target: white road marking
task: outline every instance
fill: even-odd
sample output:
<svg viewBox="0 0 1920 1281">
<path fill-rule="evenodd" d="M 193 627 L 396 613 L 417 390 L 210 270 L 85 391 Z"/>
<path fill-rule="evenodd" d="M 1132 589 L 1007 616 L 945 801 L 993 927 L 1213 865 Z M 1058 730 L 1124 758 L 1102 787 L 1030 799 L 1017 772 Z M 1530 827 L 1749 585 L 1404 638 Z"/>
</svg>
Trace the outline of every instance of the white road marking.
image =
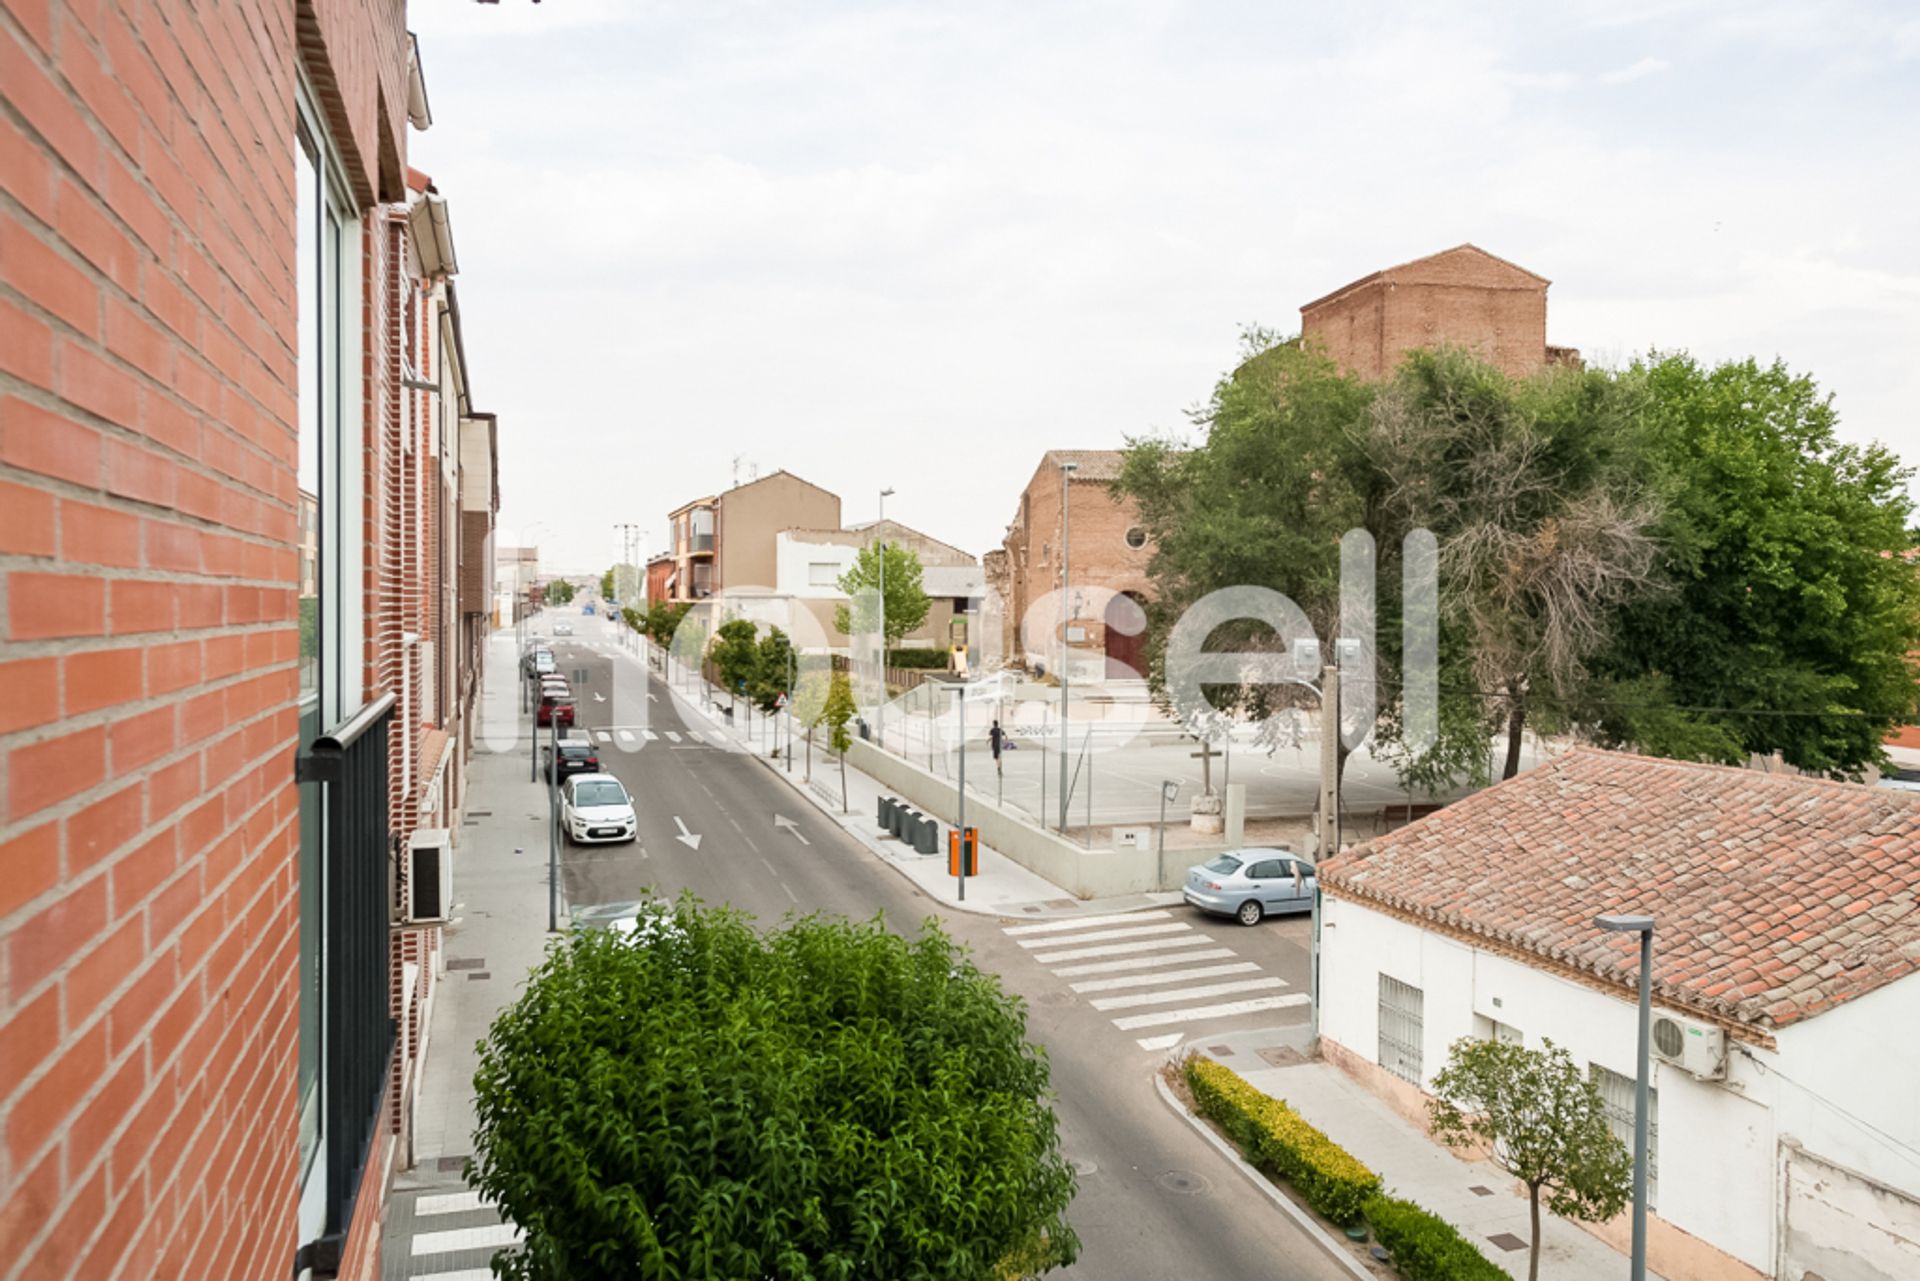
<svg viewBox="0 0 1920 1281">
<path fill-rule="evenodd" d="M 1225 996 L 1244 992 L 1282 988 L 1290 986 L 1284 979 L 1272 976 L 1214 984 L 1197 987 L 1092 999 L 1089 1005 L 1098 1010 L 1124 1009 Z"/>
<path fill-rule="evenodd" d="M 1305 994 L 1296 993 L 1206 1006 L 1189 1008 L 1138 1015 L 1113 1020 L 1115 1027 L 1126 1030 L 1229 1017 L 1266 1010 L 1293 1007 L 1306 1004 L 1310 998 Z"/>
<path fill-rule="evenodd" d="M 777 869 L 767 860 L 763 857 L 761 860 L 771 874 L 778 876 Z"/>
<path fill-rule="evenodd" d="M 1072 949 L 1067 951 L 1035 955 L 1036 962 L 1045 965 L 1061 962 L 1188 947 L 1214 942 L 1207 935 L 1191 934 L 1175 938 L 1142 940 L 1133 942 L 1107 944 L 1098 946 Z"/>
<path fill-rule="evenodd" d="M 476 1191 L 464 1191 L 455 1193 L 421 1196 L 414 1201 L 413 1209 L 416 1216 L 469 1211 L 481 1209 L 489 1203 L 484 1201 L 481 1193 Z"/>
<path fill-rule="evenodd" d="M 1183 933 L 1191 930 L 1192 926 L 1182 921 L 1094 931 L 1086 934 L 1060 938 L 1023 939 L 1018 941 L 1022 948 L 1032 949 L 1111 940 Z"/>
<path fill-rule="evenodd" d="M 783 828 L 788 831 L 799 840 L 802 845 L 810 846 L 811 842 L 799 830 L 796 822 L 781 815 L 775 814 L 774 821 L 776 828 Z"/>
<path fill-rule="evenodd" d="M 792 888 L 784 882 L 782 882 L 782 887 L 794 903 L 798 904 L 798 899 Z"/>
<path fill-rule="evenodd" d="M 658 736 L 654 731 L 648 730 L 641 731 L 646 742 L 653 742 L 658 740 Z"/>
<path fill-rule="evenodd" d="M 1138 921 L 1165 920 L 1171 915 L 1166 911 L 1157 910 L 1134 913 L 1114 914 L 1005 927 L 1003 932 L 1010 937 L 1063 932 L 1098 926 L 1130 923 Z"/>
<path fill-rule="evenodd" d="M 682 740 L 679 733 L 672 731 L 666 731 L 665 734 L 669 741 L 673 743 L 678 743 Z"/>
<path fill-rule="evenodd" d="M 1259 971 L 1259 966 L 1251 962 L 1238 962 L 1182 970 L 1154 972 L 1087 981 L 1070 985 L 1074 992 L 1084 993 L 1142 987 Z"/>
<path fill-rule="evenodd" d="M 1144 970 L 1162 966 L 1177 966 L 1199 961 L 1228 958 L 1236 955 L 1230 948 L 1216 948 L 1210 950 L 1100 962 L 1062 967 L 1053 971 L 1057 976 L 1066 977 L 1115 972 Z"/>
<path fill-rule="evenodd" d="M 604 730 L 594 731 L 596 739 L 603 744 L 613 742 L 613 735 L 609 732 Z"/>
<path fill-rule="evenodd" d="M 1152 1051 L 1168 1049 L 1179 1043 L 1183 1039 L 1184 1033 L 1176 1032 L 1137 1039 L 1137 1044 L 1143 1049 Z"/>
<path fill-rule="evenodd" d="M 680 831 L 675 839 L 698 851 L 702 837 L 698 834 L 690 833 L 681 817 L 676 815 L 673 820 Z"/>
<path fill-rule="evenodd" d="M 411 1245 L 411 1253 L 415 1258 L 424 1255 L 474 1249 L 503 1247 L 518 1242 L 523 1235 L 522 1230 L 515 1225 L 503 1223 L 494 1225 L 435 1232 L 415 1235 Z"/>
</svg>

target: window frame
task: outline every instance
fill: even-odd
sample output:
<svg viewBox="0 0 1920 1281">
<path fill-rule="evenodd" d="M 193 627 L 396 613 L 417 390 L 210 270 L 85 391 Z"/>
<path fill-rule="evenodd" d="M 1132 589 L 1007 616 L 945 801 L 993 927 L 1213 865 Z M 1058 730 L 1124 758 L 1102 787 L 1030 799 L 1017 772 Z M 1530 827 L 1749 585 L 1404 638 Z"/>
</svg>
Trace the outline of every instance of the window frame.
<svg viewBox="0 0 1920 1281">
<path fill-rule="evenodd" d="M 1379 1065 L 1393 1075 L 1424 1088 L 1424 994 L 1421 988 L 1380 970 L 1378 974 L 1377 1036 L 1377 1060 Z M 1412 999 L 1410 1009 L 1406 998 L 1410 995 Z"/>
</svg>

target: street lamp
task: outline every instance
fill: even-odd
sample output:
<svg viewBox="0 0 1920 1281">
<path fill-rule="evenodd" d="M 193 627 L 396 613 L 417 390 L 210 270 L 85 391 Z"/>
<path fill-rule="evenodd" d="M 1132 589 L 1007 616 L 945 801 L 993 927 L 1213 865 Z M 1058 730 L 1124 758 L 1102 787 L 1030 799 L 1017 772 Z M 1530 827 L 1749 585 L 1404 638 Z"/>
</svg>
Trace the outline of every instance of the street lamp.
<svg viewBox="0 0 1920 1281">
<path fill-rule="evenodd" d="M 1060 810 L 1057 830 L 1063 834 L 1068 816 L 1068 683 L 1067 665 L 1068 631 L 1073 616 L 1070 593 L 1069 560 L 1070 531 L 1069 514 L 1069 485 L 1071 474 L 1079 468 L 1076 462 L 1063 461 L 1058 464 L 1061 472 L 1062 534 L 1061 580 L 1062 616 L 1060 631 L 1060 663 L 1057 673 L 1060 689 Z"/>
<path fill-rule="evenodd" d="M 1649 1088 L 1650 1084 L 1651 972 L 1654 919 L 1648 915 L 1603 914 L 1594 918 L 1594 925 L 1601 930 L 1619 933 L 1638 933 L 1640 937 L 1637 1068 L 1634 1134 L 1634 1158 L 1630 1278 L 1634 1281 L 1646 1281 L 1646 1238 Z"/>
<path fill-rule="evenodd" d="M 884 563 L 885 551 L 884 528 L 884 500 L 896 492 L 892 487 L 879 490 L 878 517 L 876 529 L 878 551 L 879 621 L 881 655 L 880 700 L 876 715 L 876 735 L 881 751 L 886 749 L 884 713 L 888 699 L 886 679 L 887 665 L 886 611 L 884 595 Z"/>
</svg>

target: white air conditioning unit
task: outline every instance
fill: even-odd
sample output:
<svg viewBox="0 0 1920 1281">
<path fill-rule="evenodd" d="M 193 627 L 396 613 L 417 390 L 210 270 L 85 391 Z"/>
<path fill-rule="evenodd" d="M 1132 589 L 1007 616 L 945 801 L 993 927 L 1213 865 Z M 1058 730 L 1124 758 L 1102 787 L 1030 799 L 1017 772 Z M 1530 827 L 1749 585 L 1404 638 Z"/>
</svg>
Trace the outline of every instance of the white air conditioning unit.
<svg viewBox="0 0 1920 1281">
<path fill-rule="evenodd" d="M 1656 1011 L 1651 1018 L 1651 1051 L 1654 1057 L 1674 1065 L 1700 1080 L 1720 1080 L 1726 1077 L 1726 1044 L 1724 1030 L 1716 1026 Z"/>
<path fill-rule="evenodd" d="M 452 888 L 451 832 L 445 828 L 419 829 L 411 835 L 409 844 L 408 883 L 406 918 L 409 923 L 444 922 L 450 911 Z"/>
</svg>

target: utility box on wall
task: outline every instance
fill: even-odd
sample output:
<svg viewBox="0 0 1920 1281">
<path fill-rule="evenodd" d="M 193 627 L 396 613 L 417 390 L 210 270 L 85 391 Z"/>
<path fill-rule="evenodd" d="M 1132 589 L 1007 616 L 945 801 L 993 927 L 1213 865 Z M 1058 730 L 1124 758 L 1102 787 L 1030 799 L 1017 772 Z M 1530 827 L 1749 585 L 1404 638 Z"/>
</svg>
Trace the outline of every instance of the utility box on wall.
<svg viewBox="0 0 1920 1281">
<path fill-rule="evenodd" d="M 409 846 L 408 887 L 405 916 L 409 923 L 443 922 L 448 915 L 451 899 L 451 833 L 447 828 L 420 829 L 411 835 Z"/>
</svg>

